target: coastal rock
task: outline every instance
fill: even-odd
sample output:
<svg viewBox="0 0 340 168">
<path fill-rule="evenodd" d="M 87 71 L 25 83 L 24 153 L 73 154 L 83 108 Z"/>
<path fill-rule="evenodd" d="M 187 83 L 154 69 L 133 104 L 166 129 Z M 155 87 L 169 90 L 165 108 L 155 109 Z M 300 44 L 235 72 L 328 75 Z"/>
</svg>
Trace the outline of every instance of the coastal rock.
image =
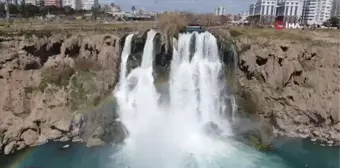
<svg viewBox="0 0 340 168">
<path fill-rule="evenodd" d="M 126 132 L 124 127 L 123 124 L 116 120 L 118 116 L 115 110 L 115 104 L 112 99 L 109 99 L 108 101 L 99 108 L 92 112 L 88 113 L 87 114 L 84 118 L 85 121 L 81 129 L 81 135 L 84 140 L 87 141 L 90 139 L 93 143 L 93 141 L 98 141 L 95 139 L 99 139 L 102 141 L 106 143 L 118 143 L 123 141 L 126 135 Z"/>
<path fill-rule="evenodd" d="M 98 138 L 93 137 L 89 137 L 91 138 L 87 139 L 86 144 L 89 148 L 90 147 L 100 146 L 104 144 L 105 144 L 105 142 Z"/>
<path fill-rule="evenodd" d="M 38 136 L 37 132 L 34 131 L 30 129 L 28 130 L 23 133 L 22 133 L 21 137 L 24 141 L 24 144 L 29 146 L 36 142 L 37 138 L 38 140 Z"/>
<path fill-rule="evenodd" d="M 334 128 L 335 129 L 340 132 L 340 122 L 339 122 L 333 126 Z"/>
<path fill-rule="evenodd" d="M 60 131 L 55 129 L 51 129 L 47 135 L 48 138 L 52 140 L 54 139 L 58 139 L 62 137 L 63 135 L 61 131 L 60 133 Z"/>
<path fill-rule="evenodd" d="M 58 140 L 62 142 L 70 141 L 70 138 L 67 136 L 63 136 L 63 137 Z"/>
<path fill-rule="evenodd" d="M 4 154 L 7 155 L 14 151 L 15 150 L 16 142 L 14 141 L 12 141 L 6 145 L 4 149 Z"/>
<path fill-rule="evenodd" d="M 63 120 L 65 119 L 57 121 L 54 125 L 57 129 L 65 132 L 69 132 L 70 130 L 71 125 L 71 121 L 69 120 Z"/>
<path fill-rule="evenodd" d="M 311 137 L 324 142 L 331 140 L 338 145 L 340 141 L 339 130 L 339 88 L 340 84 L 338 46 L 339 41 L 336 43 L 325 41 L 325 46 L 321 46 L 308 42 L 300 42 L 288 39 L 282 40 L 283 39 L 271 40 L 269 44 L 267 37 L 259 36 L 251 36 L 242 35 L 236 39 L 237 52 L 239 53 L 239 70 L 237 75 L 237 79 L 239 90 L 244 92 L 238 96 L 250 95 L 257 98 L 252 100 L 254 102 L 252 108 L 248 113 L 253 112 L 269 121 L 277 130 L 277 134 L 283 132 L 286 136 L 307 138 Z M 247 106 L 248 101 L 244 104 L 237 104 L 240 106 Z"/>
<path fill-rule="evenodd" d="M 27 146 L 25 142 L 21 141 L 18 141 L 16 145 L 17 146 L 16 150 L 20 150 L 25 148 Z"/>
</svg>

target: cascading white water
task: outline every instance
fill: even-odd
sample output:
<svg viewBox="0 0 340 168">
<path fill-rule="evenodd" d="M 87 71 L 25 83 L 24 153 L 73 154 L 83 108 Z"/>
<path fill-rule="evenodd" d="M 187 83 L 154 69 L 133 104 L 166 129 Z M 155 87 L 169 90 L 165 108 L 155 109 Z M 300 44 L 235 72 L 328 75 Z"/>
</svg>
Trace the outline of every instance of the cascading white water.
<svg viewBox="0 0 340 168">
<path fill-rule="evenodd" d="M 152 74 L 153 58 L 154 60 L 153 42 L 156 32 L 152 30 L 147 33 L 147 39 L 144 48 L 141 66 L 132 70 L 126 78 L 122 78 L 115 92 L 119 108 L 120 119 L 127 129 L 129 135 L 121 149 L 114 154 L 112 167 L 119 167 L 126 166 L 132 168 L 227 168 L 256 168 L 263 157 L 261 153 L 255 151 L 248 147 L 229 138 L 232 134 L 228 121 L 225 114 L 223 91 L 224 85 L 224 77 L 221 63 L 219 59 L 216 38 L 208 32 L 202 33 L 179 34 L 178 47 L 174 47 L 173 58 L 171 65 L 169 88 L 170 103 L 164 105 L 159 103 L 159 93 L 157 93 Z M 190 42 L 195 42 L 195 51 L 190 59 Z M 271 168 L 273 165 L 269 164 L 260 167 Z M 196 36 L 196 41 L 191 40 L 192 36 Z M 129 47 L 124 47 L 124 50 L 129 50 Z M 129 39 L 125 43 L 132 43 Z M 240 157 L 246 159 L 240 161 Z M 123 51 L 124 54 L 130 51 Z"/>
<path fill-rule="evenodd" d="M 130 34 L 126 37 L 123 49 L 121 58 L 120 71 L 120 80 L 118 81 L 123 82 L 124 82 L 126 77 L 127 69 L 127 64 L 128 58 L 131 52 L 131 45 L 132 39 L 134 34 Z"/>
</svg>

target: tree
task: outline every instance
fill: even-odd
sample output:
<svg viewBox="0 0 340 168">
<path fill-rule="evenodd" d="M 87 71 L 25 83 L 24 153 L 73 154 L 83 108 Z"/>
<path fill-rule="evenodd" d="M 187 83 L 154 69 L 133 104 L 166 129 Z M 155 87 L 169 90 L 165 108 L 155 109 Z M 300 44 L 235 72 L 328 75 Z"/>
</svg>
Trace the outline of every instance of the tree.
<svg viewBox="0 0 340 168">
<path fill-rule="evenodd" d="M 10 12 L 10 14 L 18 14 L 19 12 L 19 10 L 17 6 L 13 4 L 8 4 L 8 8 Z"/>
<path fill-rule="evenodd" d="M 132 6 L 131 10 L 134 12 L 136 9 L 136 7 L 134 6 Z"/>
<path fill-rule="evenodd" d="M 26 12 L 24 13 L 27 14 L 23 16 L 27 17 L 32 17 L 37 15 L 37 13 L 38 15 L 40 11 L 39 7 L 31 4 L 26 4 L 28 5 L 25 5 Z"/>
<path fill-rule="evenodd" d="M 69 6 L 65 6 L 63 12 L 64 10 L 65 15 L 73 15 L 75 12 L 75 10 Z"/>
<path fill-rule="evenodd" d="M 6 10 L 5 12 L 5 4 L 4 3 L 0 3 L 0 16 L 5 14 Z"/>
<path fill-rule="evenodd" d="M 100 6 L 92 6 L 91 9 L 93 19 L 95 19 L 96 20 L 98 16 L 98 15 L 100 12 Z"/>
<path fill-rule="evenodd" d="M 330 23 L 332 27 L 338 27 L 339 25 L 339 23 L 340 21 L 338 17 L 331 17 L 329 20 Z"/>
</svg>

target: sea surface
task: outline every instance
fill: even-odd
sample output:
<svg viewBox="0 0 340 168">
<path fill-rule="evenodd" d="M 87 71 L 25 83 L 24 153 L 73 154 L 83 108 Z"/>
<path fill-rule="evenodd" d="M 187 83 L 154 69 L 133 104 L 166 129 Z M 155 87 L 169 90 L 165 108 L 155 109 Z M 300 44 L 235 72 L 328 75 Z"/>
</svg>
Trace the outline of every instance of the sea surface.
<svg viewBox="0 0 340 168">
<path fill-rule="evenodd" d="M 48 144 L 24 150 L 8 156 L 2 156 L 0 159 L 0 167 L 3 168 L 117 168 L 111 165 L 112 161 L 110 156 L 115 152 L 115 148 L 112 146 L 106 146 L 90 148 L 81 143 L 53 142 L 46 143 Z M 284 163 L 277 163 L 281 165 L 284 164 L 288 167 L 295 168 L 339 168 L 339 147 L 325 147 L 308 140 L 300 139 L 285 139 L 274 142 L 275 150 L 268 152 L 264 152 L 266 156 L 274 155 L 281 158 Z M 71 145 L 68 149 L 62 147 L 67 144 Z M 241 161 L 248 158 L 239 158 Z M 262 164 L 266 164 L 265 160 Z"/>
</svg>

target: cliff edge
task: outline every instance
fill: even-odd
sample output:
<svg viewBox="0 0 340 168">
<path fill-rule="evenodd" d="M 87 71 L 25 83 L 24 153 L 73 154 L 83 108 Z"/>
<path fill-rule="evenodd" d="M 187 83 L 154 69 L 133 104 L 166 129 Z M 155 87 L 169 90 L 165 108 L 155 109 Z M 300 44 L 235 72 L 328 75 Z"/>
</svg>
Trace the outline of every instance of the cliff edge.
<svg viewBox="0 0 340 168">
<path fill-rule="evenodd" d="M 102 123 L 95 123 L 91 120 L 96 117 L 91 113 L 84 112 L 83 110 L 96 106 L 111 93 L 116 81 L 116 76 L 119 64 L 119 39 L 116 35 L 95 33 L 97 35 L 79 34 L 70 35 L 58 33 L 37 37 L 35 34 L 22 36 L 0 36 L 0 83 L 1 87 L 0 96 L 0 153 L 8 154 L 26 147 L 42 144 L 50 140 L 59 140 L 64 141 L 73 140 L 75 141 L 84 139 L 81 135 L 88 135 L 85 140 L 91 139 L 93 144 L 101 143 L 102 140 L 94 137 L 104 135 L 105 130 L 101 131 L 100 124 L 104 125 L 115 120 L 106 121 L 101 120 Z M 82 132 L 87 123 L 92 123 L 93 129 L 87 129 L 93 131 L 91 135 Z M 115 117 L 111 110 L 106 110 L 97 113 L 107 112 L 106 118 Z M 98 131 L 104 132 L 99 135 Z"/>
<path fill-rule="evenodd" d="M 339 88 L 340 84 L 339 39 L 339 31 L 324 31 L 324 32 L 296 30 L 286 30 L 282 31 L 257 29 L 232 29 L 229 34 L 235 39 L 235 43 L 239 57 L 238 65 L 239 69 L 237 80 L 239 89 L 239 95 L 247 100 L 243 103 L 253 106 L 247 109 L 249 113 L 254 113 L 269 122 L 273 129 L 274 134 L 278 136 L 283 136 L 307 138 L 314 140 L 319 140 L 330 145 L 339 145 L 340 141 Z"/>
</svg>

